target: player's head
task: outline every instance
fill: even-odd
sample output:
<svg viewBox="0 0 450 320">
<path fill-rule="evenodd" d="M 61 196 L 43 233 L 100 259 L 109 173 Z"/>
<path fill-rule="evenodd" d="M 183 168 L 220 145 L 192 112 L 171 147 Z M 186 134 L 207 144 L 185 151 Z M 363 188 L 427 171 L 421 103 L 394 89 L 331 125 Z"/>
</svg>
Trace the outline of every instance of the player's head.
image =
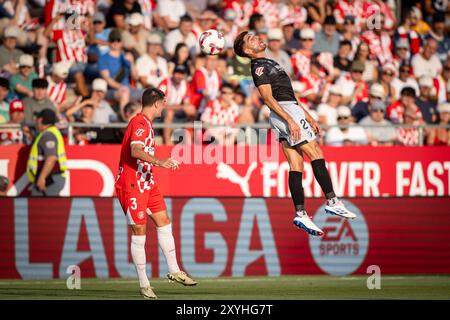
<svg viewBox="0 0 450 320">
<path fill-rule="evenodd" d="M 156 88 L 149 88 L 145 89 L 142 95 L 142 106 L 143 110 L 146 108 L 155 108 L 156 115 L 158 118 L 161 114 L 167 103 L 165 95 L 162 91 Z"/>
<path fill-rule="evenodd" d="M 251 58 L 255 57 L 257 53 L 265 50 L 267 45 L 258 35 L 255 35 L 246 31 L 240 33 L 235 40 L 234 45 L 234 51 L 238 56 Z"/>
</svg>

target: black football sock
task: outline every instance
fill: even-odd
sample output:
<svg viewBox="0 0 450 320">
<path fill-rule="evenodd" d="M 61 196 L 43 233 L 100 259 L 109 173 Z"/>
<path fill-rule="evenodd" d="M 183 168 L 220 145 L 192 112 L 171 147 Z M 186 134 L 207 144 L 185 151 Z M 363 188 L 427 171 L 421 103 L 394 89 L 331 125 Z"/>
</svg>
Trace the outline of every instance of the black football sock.
<svg viewBox="0 0 450 320">
<path fill-rule="evenodd" d="M 296 171 L 289 171 L 289 187 L 296 212 L 303 211 L 304 209 L 304 191 L 302 185 L 302 172 Z"/>
<path fill-rule="evenodd" d="M 311 163 L 314 175 L 322 190 L 327 200 L 336 200 L 336 196 L 333 188 L 330 176 L 325 164 L 325 160 L 323 159 L 312 160 Z"/>
</svg>

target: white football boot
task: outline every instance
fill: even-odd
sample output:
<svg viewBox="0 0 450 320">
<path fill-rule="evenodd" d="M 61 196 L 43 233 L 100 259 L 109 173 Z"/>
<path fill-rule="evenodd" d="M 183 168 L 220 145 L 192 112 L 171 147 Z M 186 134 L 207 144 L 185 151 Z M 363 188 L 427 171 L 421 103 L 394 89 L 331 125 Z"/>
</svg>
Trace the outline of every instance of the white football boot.
<svg viewBox="0 0 450 320">
<path fill-rule="evenodd" d="M 307 214 L 305 210 L 301 212 L 297 212 L 295 217 L 293 221 L 293 223 L 297 228 L 302 229 L 308 233 L 309 234 L 315 236 L 321 236 L 325 233 L 318 227 L 317 227 Z"/>
<path fill-rule="evenodd" d="M 329 205 L 328 203 L 325 207 L 325 209 L 326 213 L 339 216 L 348 219 L 354 219 L 356 218 L 356 214 L 348 210 L 340 200 L 336 200 L 333 204 Z"/>
<path fill-rule="evenodd" d="M 177 282 L 184 285 L 185 286 L 193 286 L 197 285 L 197 281 L 196 281 L 191 278 L 183 271 L 177 271 L 179 272 L 168 273 L 167 276 L 170 282 Z"/>
<path fill-rule="evenodd" d="M 146 299 L 157 299 L 157 297 L 150 286 L 142 288 L 140 288 L 140 292 L 142 296 Z"/>
</svg>

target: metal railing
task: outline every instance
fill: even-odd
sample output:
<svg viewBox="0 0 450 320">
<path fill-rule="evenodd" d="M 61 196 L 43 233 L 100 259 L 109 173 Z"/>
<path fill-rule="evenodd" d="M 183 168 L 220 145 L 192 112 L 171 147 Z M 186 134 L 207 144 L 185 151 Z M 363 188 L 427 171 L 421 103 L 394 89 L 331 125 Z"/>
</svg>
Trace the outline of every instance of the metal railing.
<svg viewBox="0 0 450 320">
<path fill-rule="evenodd" d="M 225 128 L 243 129 L 248 135 L 249 131 L 254 131 L 262 129 L 271 129 L 269 123 L 238 124 L 230 125 L 216 125 L 206 124 L 199 121 L 194 122 L 165 124 L 163 123 L 154 123 L 152 128 L 157 129 L 171 128 L 175 130 L 178 129 L 195 129 Z M 401 128 L 408 129 L 417 129 L 419 132 L 419 145 L 423 145 L 426 129 L 441 128 L 450 129 L 450 124 L 445 125 L 437 124 L 407 125 L 409 124 L 392 124 L 388 126 L 351 124 L 349 125 L 331 125 L 321 126 L 322 130 L 327 130 L 331 128 L 348 128 L 352 127 L 371 128 L 390 128 L 397 129 Z M 63 130 L 67 130 L 68 140 L 69 144 L 74 144 L 74 128 L 103 129 L 125 129 L 129 123 L 117 123 L 91 124 L 75 122 L 70 123 L 66 123 L 57 127 Z M 18 124 L 0 124 L 0 134 L 6 130 L 14 129 L 18 130 L 22 128 L 22 125 Z M 31 127 L 34 125 L 28 125 Z"/>
</svg>

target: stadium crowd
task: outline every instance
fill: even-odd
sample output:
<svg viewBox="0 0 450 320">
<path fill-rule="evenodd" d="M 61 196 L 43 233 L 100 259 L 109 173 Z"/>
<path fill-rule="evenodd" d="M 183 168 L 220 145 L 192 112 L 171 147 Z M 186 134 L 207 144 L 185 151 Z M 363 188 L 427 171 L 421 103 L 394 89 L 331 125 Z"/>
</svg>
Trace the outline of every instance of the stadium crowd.
<svg viewBox="0 0 450 320">
<path fill-rule="evenodd" d="M 450 128 L 427 128 L 421 135 L 418 128 L 395 128 L 391 124 L 450 124 L 450 18 L 448 1 L 425 0 L 406 7 L 396 8 L 397 1 L 367 0 L 156 0 L 31 0 L 0 0 L 0 124 L 20 124 L 22 129 L 0 128 L 0 144 L 31 143 L 33 116 L 47 107 L 57 112 L 59 128 L 67 135 L 67 123 L 100 124 L 129 121 L 139 110 L 139 98 L 144 87 L 159 87 L 167 95 L 168 107 L 161 121 L 166 124 L 191 122 L 196 120 L 215 125 L 266 123 L 269 111 L 263 103 L 251 78 L 249 60 L 235 55 L 232 48 L 234 39 L 242 30 L 251 30 L 268 42 L 267 55 L 278 62 L 291 77 L 296 96 L 324 128 L 331 127 L 320 136 L 321 143 L 328 145 L 450 145 Z M 113 129 L 81 128 L 74 130 L 75 143 L 80 144 L 106 142 L 116 143 L 121 141 L 121 131 Z M 204 30 L 216 28 L 225 35 L 226 46 L 220 55 L 206 56 L 199 51 L 198 37 Z M 220 135 L 221 128 L 210 132 L 219 143 L 235 144 L 234 134 Z M 160 131 L 161 143 L 172 144 L 172 128 L 167 127 Z M 401 11 L 401 19 L 397 20 L 395 13 Z"/>
</svg>

